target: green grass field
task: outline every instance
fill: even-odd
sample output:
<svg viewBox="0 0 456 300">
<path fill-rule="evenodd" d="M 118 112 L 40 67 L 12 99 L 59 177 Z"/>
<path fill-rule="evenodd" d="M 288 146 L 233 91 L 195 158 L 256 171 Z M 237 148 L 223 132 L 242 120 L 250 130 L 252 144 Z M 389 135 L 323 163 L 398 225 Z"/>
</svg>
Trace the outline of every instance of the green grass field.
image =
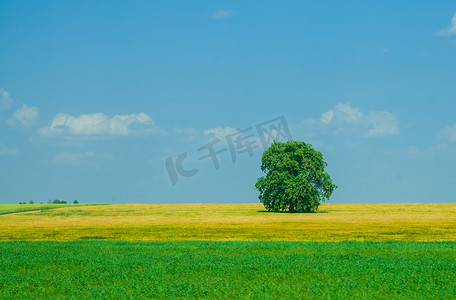
<svg viewBox="0 0 456 300">
<path fill-rule="evenodd" d="M 145 205 L 136 204 L 91 206 L 83 205 L 33 209 L 33 213 L 0 215 L 0 299 L 18 299 L 99 298 L 103 299 L 154 298 L 216 298 L 220 299 L 255 298 L 355 298 L 456 299 L 456 203 L 443 204 L 344 204 L 322 205 L 319 213 L 306 214 L 268 213 L 260 204 L 201 204 Z M 2 205 L 0 212 L 12 212 L 15 208 Z"/>
<path fill-rule="evenodd" d="M 100 204 L 96 203 L 92 203 L 90 204 L 0 204 L 0 215 L 27 212 L 44 211 L 58 208 L 71 207 L 79 206 L 83 206 L 102 205 L 100 202 Z"/>
<path fill-rule="evenodd" d="M 25 212 L 37 211 L 37 210 L 41 211 L 63 207 L 69 204 L 0 204 L 0 215 Z"/>
<path fill-rule="evenodd" d="M 456 203 L 444 204 L 329 204 L 321 205 L 320 212 L 307 214 L 274 213 L 266 212 L 261 204 L 135 204 L 65 207 L 28 214 L 0 215 L 0 240 L 67 240 L 92 239 L 150 241 L 219 240 L 300 241 L 344 241 L 348 240 L 369 241 L 456 241 Z"/>
<path fill-rule="evenodd" d="M 232 242 L 136 242 L 110 241 L 73 241 L 69 242 L 0 242 L 0 297 L 4 299 L 45 298 L 111 298 L 216 298 L 220 299 L 237 298 L 374 298 L 380 299 L 399 298 L 425 299 L 430 298 L 448 299 L 456 297 L 456 243 L 452 242 Z"/>
</svg>

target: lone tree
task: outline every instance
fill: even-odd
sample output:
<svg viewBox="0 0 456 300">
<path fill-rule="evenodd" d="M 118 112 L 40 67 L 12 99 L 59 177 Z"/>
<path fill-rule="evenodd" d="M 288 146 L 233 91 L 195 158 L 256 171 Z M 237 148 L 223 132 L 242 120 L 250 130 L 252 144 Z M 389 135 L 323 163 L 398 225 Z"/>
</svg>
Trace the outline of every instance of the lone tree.
<svg viewBox="0 0 456 300">
<path fill-rule="evenodd" d="M 266 177 L 260 177 L 254 187 L 260 192 L 259 199 L 268 211 L 311 212 L 317 211 L 320 203 L 328 200 L 333 192 L 337 187 L 332 181 L 329 175 L 324 169 L 327 165 L 321 152 L 315 150 L 310 144 L 296 141 L 290 141 L 286 142 L 275 142 L 263 153 L 261 163 L 261 170 L 266 173 Z"/>
</svg>

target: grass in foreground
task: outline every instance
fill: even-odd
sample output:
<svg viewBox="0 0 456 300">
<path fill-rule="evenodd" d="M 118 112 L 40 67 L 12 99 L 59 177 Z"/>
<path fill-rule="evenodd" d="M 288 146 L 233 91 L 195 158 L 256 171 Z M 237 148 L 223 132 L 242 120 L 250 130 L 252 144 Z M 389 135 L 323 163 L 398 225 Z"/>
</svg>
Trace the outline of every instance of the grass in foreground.
<svg viewBox="0 0 456 300">
<path fill-rule="evenodd" d="M 456 298 L 456 242 L 387 242 L 381 243 L 367 242 L 157 242 L 87 241 L 67 242 L 0 242 L 0 298 L 7 299 L 40 298 L 179 298 L 310 298 L 375 298 L 379 299 L 400 298 Z"/>
<path fill-rule="evenodd" d="M 319 213 L 303 214 L 277 213 L 265 212 L 262 204 L 132 204 L 116 205 L 65 207 L 32 214 L 0 215 L 0 240 L 67 240 L 90 239 L 150 241 L 205 240 L 270 240 L 309 241 L 343 241 L 348 240 L 369 241 L 456 241 L 456 203 L 444 204 L 333 204 L 321 205 Z"/>
</svg>

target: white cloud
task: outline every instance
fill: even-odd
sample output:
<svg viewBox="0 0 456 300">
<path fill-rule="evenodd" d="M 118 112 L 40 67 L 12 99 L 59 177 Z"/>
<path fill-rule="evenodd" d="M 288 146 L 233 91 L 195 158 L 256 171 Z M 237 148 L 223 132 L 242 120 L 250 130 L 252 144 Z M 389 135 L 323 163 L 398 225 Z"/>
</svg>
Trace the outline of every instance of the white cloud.
<svg viewBox="0 0 456 300">
<path fill-rule="evenodd" d="M 456 123 L 452 126 L 448 126 L 444 128 L 442 128 L 439 132 L 439 137 L 444 140 L 452 143 L 456 143 Z"/>
<path fill-rule="evenodd" d="M 19 153 L 18 152 L 17 149 L 13 148 L 11 148 L 1 143 L 0 144 L 0 156 L 14 155 Z"/>
<path fill-rule="evenodd" d="M 395 115 L 390 112 L 386 111 L 372 111 L 366 116 L 365 120 L 369 129 L 367 136 L 388 136 L 400 134 L 400 130 L 397 124 L 397 120 Z"/>
<path fill-rule="evenodd" d="M 321 115 L 320 120 L 322 122 L 325 124 L 330 124 L 332 121 L 334 117 L 334 112 L 333 110 L 329 110 Z"/>
<path fill-rule="evenodd" d="M 23 104 L 13 115 L 13 119 L 8 121 L 11 124 L 17 124 L 17 123 L 25 127 L 29 127 L 35 125 L 36 120 L 39 114 L 39 109 L 36 107 L 30 107 L 25 104 Z"/>
<path fill-rule="evenodd" d="M 212 134 L 214 137 L 218 138 L 223 141 L 226 140 L 226 137 L 232 134 L 239 133 L 240 131 L 241 130 L 229 127 L 221 128 L 223 127 L 218 127 L 216 128 L 215 128 L 204 130 L 204 135 L 208 135 Z"/>
<path fill-rule="evenodd" d="M 407 150 L 407 154 L 411 157 L 418 158 L 430 158 L 446 156 L 456 157 L 456 124 L 440 129 L 437 135 L 440 141 L 436 144 L 426 148 L 419 148 L 414 146 L 410 146 Z"/>
<path fill-rule="evenodd" d="M 8 92 L 2 88 L 0 88 L 0 111 L 3 110 L 8 110 L 10 107 L 12 103 L 12 101 L 11 97 L 10 97 Z"/>
<path fill-rule="evenodd" d="M 328 124 L 333 123 L 349 123 L 354 124 L 359 123 L 363 116 L 363 115 L 358 108 L 352 108 L 349 103 L 345 104 L 337 104 L 334 108 L 322 114 L 320 119 L 323 123 Z"/>
<path fill-rule="evenodd" d="M 351 106 L 350 103 L 339 103 L 333 108 L 320 115 L 319 120 L 313 119 L 306 119 L 301 122 L 301 126 L 304 126 L 308 132 L 306 134 L 310 136 L 321 135 L 322 133 L 345 134 L 351 134 L 363 136 L 388 136 L 400 134 L 396 116 L 392 113 L 387 111 L 371 111 L 366 115 L 357 108 Z"/>
<path fill-rule="evenodd" d="M 59 113 L 55 116 L 50 126 L 39 129 L 38 134 L 43 137 L 69 135 L 70 136 L 95 136 L 118 135 L 129 135 L 151 133 L 156 133 L 161 131 L 155 125 L 153 121 L 148 115 L 144 113 L 125 115 L 117 115 L 111 118 L 102 113 L 85 114 L 75 117 L 68 114 Z M 139 126 L 140 128 L 136 129 L 130 128 L 134 126 Z"/>
<path fill-rule="evenodd" d="M 456 35 L 456 13 L 455 13 L 451 21 L 451 25 L 447 28 L 443 29 L 436 33 L 437 35 L 442 36 Z"/>
<path fill-rule="evenodd" d="M 232 10 L 219 10 L 217 11 L 211 15 L 211 18 L 218 19 L 223 19 L 231 17 L 234 13 L 234 11 Z"/>
</svg>

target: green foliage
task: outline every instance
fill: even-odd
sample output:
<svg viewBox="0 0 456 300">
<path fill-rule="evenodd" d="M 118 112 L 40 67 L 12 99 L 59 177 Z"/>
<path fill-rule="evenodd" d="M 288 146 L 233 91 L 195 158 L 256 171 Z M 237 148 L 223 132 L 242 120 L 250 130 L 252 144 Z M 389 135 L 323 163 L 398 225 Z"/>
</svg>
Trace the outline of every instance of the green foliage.
<svg viewBox="0 0 456 300">
<path fill-rule="evenodd" d="M 54 199 L 52 202 L 52 204 L 67 204 L 67 202 L 62 200 Z"/>
<path fill-rule="evenodd" d="M 456 242 L 450 242 L 286 242 L 136 242 L 114 241 L 73 241 L 69 242 L 0 242 L 0 299 L 146 299 L 150 298 L 157 299 L 309 299 L 454 299 L 456 295 L 456 274 L 454 270 L 456 258 Z"/>
<path fill-rule="evenodd" d="M 75 201 L 74 199 L 73 204 L 78 204 L 79 203 L 76 199 Z"/>
<path fill-rule="evenodd" d="M 327 163 L 324 161 L 322 153 L 315 150 L 310 144 L 296 141 L 289 141 L 287 142 L 275 142 L 263 153 L 262 158 L 261 170 L 266 173 L 266 176 L 259 178 L 255 186 L 260 193 L 259 198 L 267 210 L 272 211 L 307 212 L 316 212 L 321 202 L 328 200 L 335 189 L 338 185 L 333 184 L 329 175 L 325 170 Z"/>
</svg>

